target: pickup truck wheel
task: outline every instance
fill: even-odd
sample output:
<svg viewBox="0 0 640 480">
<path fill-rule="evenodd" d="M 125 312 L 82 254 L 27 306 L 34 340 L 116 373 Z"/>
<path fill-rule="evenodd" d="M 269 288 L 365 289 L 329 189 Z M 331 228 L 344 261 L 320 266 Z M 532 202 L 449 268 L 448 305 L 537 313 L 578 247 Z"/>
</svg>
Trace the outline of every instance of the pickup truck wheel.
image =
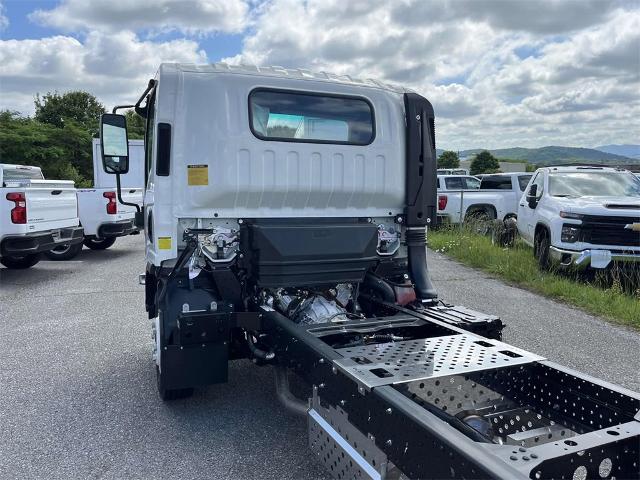
<svg viewBox="0 0 640 480">
<path fill-rule="evenodd" d="M 75 257 L 79 254 L 82 249 L 83 245 L 81 242 L 76 244 L 66 244 L 55 248 L 50 251 L 44 253 L 47 258 L 54 261 L 60 261 L 69 260 Z"/>
<path fill-rule="evenodd" d="M 16 257 L 4 256 L 0 258 L 0 262 L 9 269 L 25 269 L 29 268 L 33 266 L 39 262 L 41 257 L 40 254 L 32 254 L 21 257 Z"/>
<path fill-rule="evenodd" d="M 102 239 L 95 237 L 90 238 L 85 238 L 84 245 L 93 250 L 102 250 L 107 249 L 113 245 L 116 241 L 116 237 L 111 237 Z"/>
<path fill-rule="evenodd" d="M 163 381 L 162 374 L 158 366 L 156 364 L 156 371 L 157 385 L 158 391 L 160 396 L 163 401 L 169 401 L 187 398 L 193 395 L 194 391 L 194 388 L 172 389 L 168 389 L 163 385 Z"/>
<path fill-rule="evenodd" d="M 476 210 L 467 214 L 465 221 L 470 227 L 473 232 L 482 235 L 486 235 L 490 232 L 492 219 L 486 211 L 482 210 Z"/>
<path fill-rule="evenodd" d="M 544 232 L 537 235 L 535 243 L 534 254 L 538 262 L 539 269 L 545 271 L 550 270 L 550 256 L 549 252 L 550 244 L 550 240 L 548 234 Z"/>
<path fill-rule="evenodd" d="M 492 244 L 502 247 L 513 247 L 517 233 L 517 226 L 515 218 L 509 218 L 503 221 L 497 220 L 493 222 L 491 233 Z"/>
</svg>

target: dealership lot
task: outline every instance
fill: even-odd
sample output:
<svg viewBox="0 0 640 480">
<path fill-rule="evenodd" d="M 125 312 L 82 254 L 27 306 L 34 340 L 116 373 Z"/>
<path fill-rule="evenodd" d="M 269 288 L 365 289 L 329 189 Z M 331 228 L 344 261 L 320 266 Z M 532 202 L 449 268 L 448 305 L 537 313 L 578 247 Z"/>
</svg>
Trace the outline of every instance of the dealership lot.
<svg viewBox="0 0 640 480">
<path fill-rule="evenodd" d="M 188 400 L 163 405 L 156 393 L 150 350 L 150 328 L 143 309 L 143 287 L 137 284 L 137 274 L 143 270 L 143 240 L 141 236 L 120 239 L 107 251 L 83 251 L 73 262 L 42 262 L 28 271 L 0 270 L 0 343 L 0 384 L 3 388 L 0 412 L 0 477 L 109 478 L 323 478 L 326 474 L 307 452 L 305 420 L 291 416 L 276 402 L 271 368 L 259 368 L 246 361 L 231 363 L 229 384 L 210 387 Z M 505 284 L 450 261 L 434 253 L 429 266 L 442 299 L 500 315 L 506 324 L 505 340 L 565 365 L 635 390 L 640 390 L 640 334 L 627 329 L 613 326 L 594 317 Z"/>
</svg>

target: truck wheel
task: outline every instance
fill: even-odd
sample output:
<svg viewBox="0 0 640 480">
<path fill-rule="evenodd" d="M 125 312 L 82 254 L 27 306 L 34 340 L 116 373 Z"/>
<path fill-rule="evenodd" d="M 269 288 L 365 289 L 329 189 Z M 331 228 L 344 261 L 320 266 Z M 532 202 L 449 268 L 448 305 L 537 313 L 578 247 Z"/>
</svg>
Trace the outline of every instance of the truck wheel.
<svg viewBox="0 0 640 480">
<path fill-rule="evenodd" d="M 492 244 L 502 247 L 513 247 L 517 234 L 517 225 L 514 218 L 509 218 L 504 221 L 496 220 L 492 224 L 491 236 Z"/>
<path fill-rule="evenodd" d="M 492 217 L 484 210 L 474 210 L 466 215 L 465 221 L 470 227 L 472 232 L 481 235 L 487 235 L 491 228 Z"/>
<path fill-rule="evenodd" d="M 4 256 L 0 258 L 0 262 L 9 269 L 26 269 L 32 267 L 40 261 L 40 254 L 31 254 L 26 256 L 18 257 Z"/>
<path fill-rule="evenodd" d="M 156 364 L 156 371 L 157 385 L 158 391 L 160 396 L 163 401 L 171 401 L 186 398 L 192 396 L 194 392 L 194 388 L 172 389 L 167 389 L 163 384 L 162 374 L 158 366 Z"/>
<path fill-rule="evenodd" d="M 534 254 L 538 262 L 539 269 L 543 271 L 548 271 L 550 268 L 550 253 L 549 255 L 550 242 L 549 235 L 545 232 L 541 232 L 536 238 L 534 245 Z"/>
<path fill-rule="evenodd" d="M 47 258 L 54 261 L 60 261 L 69 260 L 75 257 L 79 254 L 82 249 L 83 245 L 81 242 L 76 244 L 68 244 L 62 245 L 50 251 L 44 253 Z"/>
<path fill-rule="evenodd" d="M 116 241 L 116 237 L 111 237 L 102 239 L 95 237 L 88 237 L 84 239 L 84 245 L 93 250 L 103 250 L 108 248 L 112 246 Z"/>
</svg>

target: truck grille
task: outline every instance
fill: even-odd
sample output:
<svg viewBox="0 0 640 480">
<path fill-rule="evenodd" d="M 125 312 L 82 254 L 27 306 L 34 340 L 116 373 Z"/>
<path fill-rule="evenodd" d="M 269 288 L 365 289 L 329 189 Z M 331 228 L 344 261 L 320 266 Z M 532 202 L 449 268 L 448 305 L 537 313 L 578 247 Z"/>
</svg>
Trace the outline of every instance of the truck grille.
<svg viewBox="0 0 640 480">
<path fill-rule="evenodd" d="M 640 217 L 612 216 L 598 216 L 587 215 L 583 218 L 582 233 L 582 241 L 595 244 L 625 247 L 640 247 L 640 232 L 635 231 L 628 229 L 624 229 L 626 225 L 640 222 Z"/>
</svg>

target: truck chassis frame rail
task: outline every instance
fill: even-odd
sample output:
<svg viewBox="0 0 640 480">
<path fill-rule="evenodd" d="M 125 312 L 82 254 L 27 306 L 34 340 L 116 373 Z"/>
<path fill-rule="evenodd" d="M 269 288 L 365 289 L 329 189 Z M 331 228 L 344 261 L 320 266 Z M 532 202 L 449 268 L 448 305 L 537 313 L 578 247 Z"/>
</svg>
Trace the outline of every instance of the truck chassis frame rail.
<svg viewBox="0 0 640 480">
<path fill-rule="evenodd" d="M 335 478 L 448 478 L 615 479 L 640 478 L 640 395 L 563 367 L 538 356 L 495 340 L 480 336 L 439 320 L 441 313 L 428 307 L 417 313 L 397 306 L 395 315 L 337 324 L 298 325 L 279 313 L 263 307 L 262 323 L 272 336 L 277 359 L 314 386 L 308 412 L 310 447 Z M 390 311 L 395 307 L 390 304 L 384 304 Z"/>
</svg>

